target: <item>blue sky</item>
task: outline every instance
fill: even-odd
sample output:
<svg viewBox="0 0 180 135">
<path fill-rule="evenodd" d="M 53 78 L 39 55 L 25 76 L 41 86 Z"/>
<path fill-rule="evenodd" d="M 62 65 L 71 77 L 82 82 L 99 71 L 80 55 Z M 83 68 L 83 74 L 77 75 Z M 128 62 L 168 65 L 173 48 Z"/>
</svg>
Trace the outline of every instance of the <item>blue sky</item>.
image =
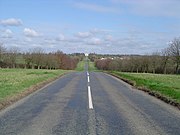
<svg viewBox="0 0 180 135">
<path fill-rule="evenodd" d="M 180 0 L 0 0 L 0 42 L 4 44 L 7 48 L 16 47 L 20 48 L 22 51 L 26 51 L 31 48 L 41 47 L 46 51 L 55 51 L 59 49 L 66 53 L 83 52 L 88 52 L 115 54 L 150 54 L 160 50 L 168 46 L 168 42 L 172 40 L 176 37 L 180 37 Z"/>
</svg>

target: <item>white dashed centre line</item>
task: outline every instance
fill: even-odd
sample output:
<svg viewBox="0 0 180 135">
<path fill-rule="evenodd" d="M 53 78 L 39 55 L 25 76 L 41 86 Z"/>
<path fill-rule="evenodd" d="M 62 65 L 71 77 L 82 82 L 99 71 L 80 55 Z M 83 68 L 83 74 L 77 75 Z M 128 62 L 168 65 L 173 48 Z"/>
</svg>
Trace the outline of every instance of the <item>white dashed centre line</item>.
<svg viewBox="0 0 180 135">
<path fill-rule="evenodd" d="M 88 92 L 89 104 L 89 109 L 93 109 L 92 97 L 91 92 L 90 86 L 88 86 Z"/>
<path fill-rule="evenodd" d="M 88 84 L 90 81 L 90 80 L 89 76 L 87 76 Z"/>
</svg>

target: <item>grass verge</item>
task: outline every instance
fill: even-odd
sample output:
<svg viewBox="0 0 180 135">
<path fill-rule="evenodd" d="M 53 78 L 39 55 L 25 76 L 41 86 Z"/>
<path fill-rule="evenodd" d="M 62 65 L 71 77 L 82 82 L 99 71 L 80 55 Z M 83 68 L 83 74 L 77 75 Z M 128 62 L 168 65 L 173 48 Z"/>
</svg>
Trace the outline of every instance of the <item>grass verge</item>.
<svg viewBox="0 0 180 135">
<path fill-rule="evenodd" d="M 42 87 L 46 84 L 54 80 L 60 76 L 68 72 L 69 71 L 63 70 L 45 70 L 27 69 L 0 69 L 0 109 L 4 108 L 9 105 L 20 99 L 37 90 Z"/>
<path fill-rule="evenodd" d="M 113 71 L 109 73 L 119 78 L 132 85 L 139 89 L 149 93 L 149 94 L 154 96 L 168 103 L 178 107 L 180 110 L 180 76 L 178 75 L 168 75 L 156 74 L 138 73 L 125 73 L 114 71 Z"/>
</svg>

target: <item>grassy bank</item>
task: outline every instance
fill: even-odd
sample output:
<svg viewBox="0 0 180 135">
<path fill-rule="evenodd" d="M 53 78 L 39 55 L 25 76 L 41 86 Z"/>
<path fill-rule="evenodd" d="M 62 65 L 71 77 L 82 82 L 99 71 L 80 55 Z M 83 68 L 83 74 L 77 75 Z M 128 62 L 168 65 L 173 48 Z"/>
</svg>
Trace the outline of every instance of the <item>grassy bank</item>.
<svg viewBox="0 0 180 135">
<path fill-rule="evenodd" d="M 168 98 L 169 99 L 174 101 L 180 103 L 180 76 L 178 75 L 168 75 L 156 74 L 138 73 L 125 73 L 113 71 L 112 73 L 121 77 L 122 78 L 128 79 L 128 80 L 132 81 L 135 86 L 140 88 L 144 88 L 150 90 L 154 92 L 162 95 Z"/>
<path fill-rule="evenodd" d="M 6 100 L 5 99 L 15 95 L 24 91 L 28 88 L 41 82 L 47 81 L 48 80 L 59 76 L 68 71 L 62 70 L 49 70 L 25 69 L 0 69 L 0 101 Z"/>
</svg>

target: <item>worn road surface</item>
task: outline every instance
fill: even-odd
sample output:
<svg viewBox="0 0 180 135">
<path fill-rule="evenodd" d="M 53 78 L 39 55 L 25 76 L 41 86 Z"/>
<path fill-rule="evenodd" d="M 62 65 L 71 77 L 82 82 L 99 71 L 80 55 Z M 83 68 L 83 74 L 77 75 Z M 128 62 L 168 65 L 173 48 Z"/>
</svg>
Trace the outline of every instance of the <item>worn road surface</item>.
<svg viewBox="0 0 180 135">
<path fill-rule="evenodd" d="M 136 90 L 127 84 L 107 74 L 99 72 L 90 72 L 86 71 L 84 72 L 78 72 L 70 73 L 60 78 L 47 86 L 25 98 L 19 101 L 11 106 L 0 112 L 0 135 L 180 135 L 180 111 L 177 109 L 141 91 Z"/>
</svg>

